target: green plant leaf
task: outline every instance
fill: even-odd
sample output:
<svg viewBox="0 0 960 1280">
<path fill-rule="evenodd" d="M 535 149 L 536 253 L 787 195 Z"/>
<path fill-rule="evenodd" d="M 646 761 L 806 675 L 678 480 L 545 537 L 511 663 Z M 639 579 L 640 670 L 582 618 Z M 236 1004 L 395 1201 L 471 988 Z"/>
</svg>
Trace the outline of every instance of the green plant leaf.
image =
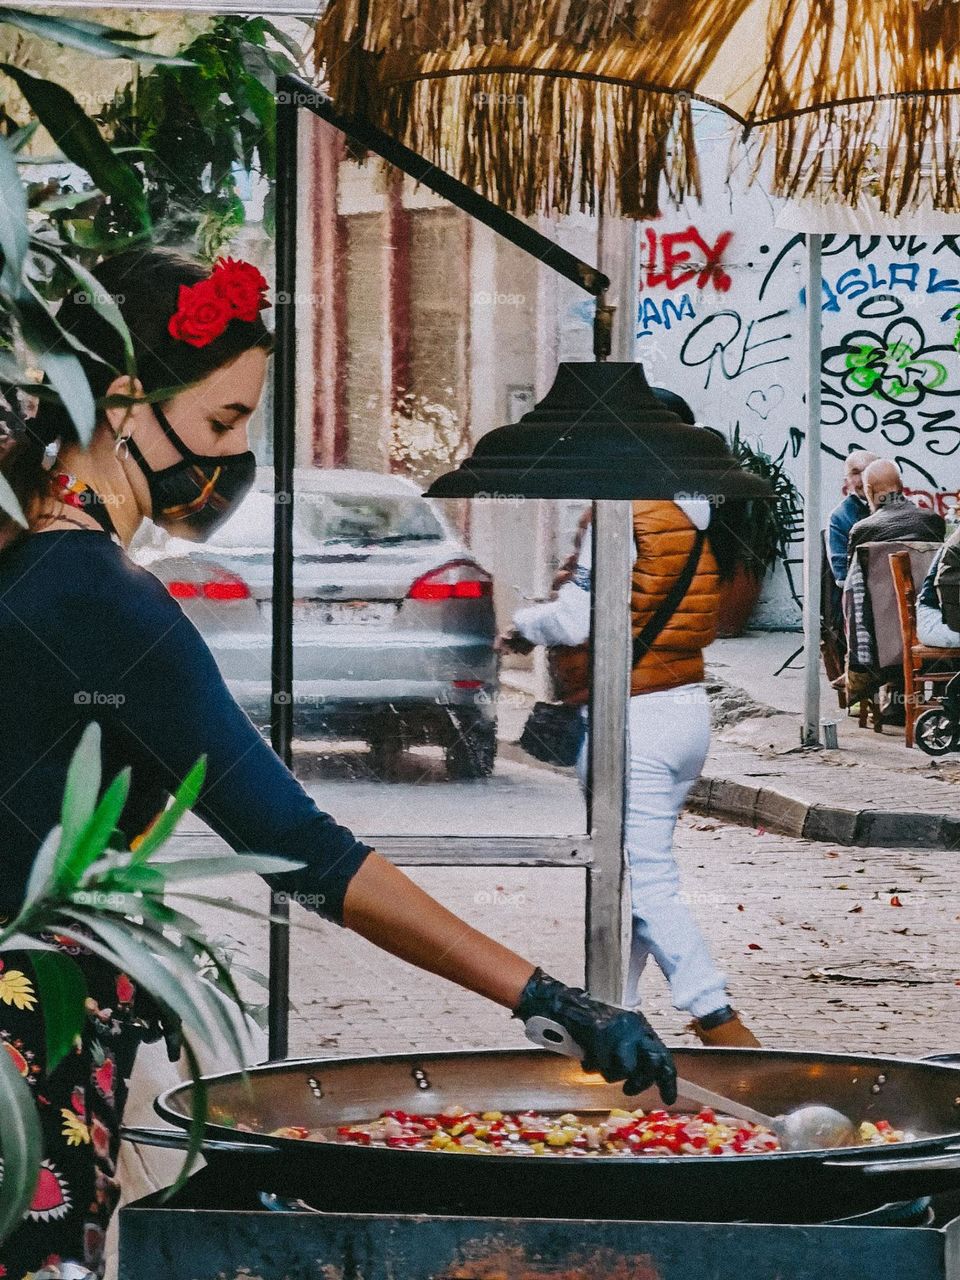
<svg viewBox="0 0 960 1280">
<path fill-rule="evenodd" d="M 9 146 L 14 152 L 20 152 L 24 146 L 28 144 L 39 127 L 39 121 L 32 121 L 27 124 L 18 128 L 9 134 L 6 139 Z"/>
<path fill-rule="evenodd" d="M 7 291 L 15 290 L 22 275 L 23 265 L 29 243 L 29 234 L 27 216 L 27 197 L 14 153 L 6 139 L 0 137 L 0 249 L 4 258 L 2 275 L 0 280 Z"/>
<path fill-rule="evenodd" d="M 32 956 L 31 960 L 43 1015 L 46 1047 L 46 1068 L 48 1073 L 53 1071 L 74 1046 L 84 1027 L 87 989 L 81 970 L 71 957 L 61 952 L 43 950 Z"/>
<path fill-rule="evenodd" d="M 28 528 L 28 522 L 15 493 L 5 476 L 0 472 L 0 510 L 24 528 Z"/>
<path fill-rule="evenodd" d="M 55 260 L 79 282 L 90 299 L 90 304 L 97 313 L 116 330 L 122 340 L 127 367 L 126 371 L 132 376 L 135 374 L 135 359 L 131 334 L 118 305 L 109 294 L 103 291 L 103 287 L 91 271 L 76 260 L 52 248 L 44 247 L 42 251 Z"/>
<path fill-rule="evenodd" d="M 24 338 L 70 416 L 82 443 L 88 443 L 94 431 L 96 416 L 94 399 L 82 365 L 76 354 L 57 345 L 62 333 L 54 318 L 43 302 L 22 291 L 15 302 L 15 314 Z"/>
<path fill-rule="evenodd" d="M 33 76 L 10 63 L 0 63 L 0 69 L 13 79 L 34 112 L 66 157 L 82 167 L 100 190 L 131 211 L 141 229 L 150 227 L 150 219 L 143 185 L 137 173 L 110 148 L 91 119 L 85 113 L 70 93 L 60 85 Z"/>
<path fill-rule="evenodd" d="M 108 34 L 122 40 L 138 40 L 151 38 L 90 22 L 51 17 L 22 10 L 5 8 L 0 10 L 0 22 L 9 23 L 33 34 L 100 58 L 131 59 L 172 66 L 192 66 L 189 60 L 180 57 L 152 54 L 147 50 L 129 48 L 113 39 L 106 38 Z"/>
<path fill-rule="evenodd" d="M 0 1157 L 3 1161 L 3 1174 L 0 1183 L 0 1242 L 4 1241 L 19 1224 L 30 1203 L 35 1189 L 42 1156 L 43 1144 L 39 1116 L 32 1093 L 7 1052 L 0 1047 Z"/>
<path fill-rule="evenodd" d="M 196 859 L 188 858 L 159 862 L 155 861 L 151 864 L 154 868 L 161 869 L 168 883 L 174 883 L 183 880 L 245 874 L 276 875 L 302 869 L 306 865 L 301 861 L 294 861 L 268 855 L 246 854 L 236 854 L 227 856 L 209 857 Z"/>
<path fill-rule="evenodd" d="M 290 71 L 303 66 L 304 51 L 293 38 L 268 19 L 262 19 L 262 25 L 264 31 L 269 33 L 290 55 L 293 60 L 294 65 L 290 67 Z"/>
<path fill-rule="evenodd" d="M 191 1122 L 189 1130 L 189 1141 L 183 1165 L 174 1183 L 161 1194 L 160 1202 L 164 1203 L 181 1190 L 192 1170 L 201 1151 L 205 1133 L 208 1111 L 208 1094 L 201 1067 L 188 1036 L 182 1038 L 182 1051 L 187 1060 L 191 1085 Z"/>
<path fill-rule="evenodd" d="M 130 977 L 132 981 L 168 1007 L 212 1049 L 215 1043 L 212 1029 L 202 1010 L 185 985 L 186 973 L 175 979 L 166 967 L 160 965 L 152 951 L 134 936 L 132 925 L 121 925 L 105 919 L 93 912 L 76 910 L 77 921 L 84 927 L 82 932 L 67 918 L 57 920 L 55 927 L 56 932 L 93 952 Z"/>
<path fill-rule="evenodd" d="M 111 782 L 90 818 L 76 838 L 72 848 L 59 864 L 59 882 L 62 887 L 73 888 L 79 881 L 90 865 L 101 856 L 113 832 L 125 805 L 129 791 L 131 771 L 127 766 Z"/>
<path fill-rule="evenodd" d="M 72 856 L 83 832 L 96 810 L 102 777 L 101 762 L 101 732 L 99 724 L 92 722 L 84 731 L 71 759 L 67 774 L 61 810 L 61 840 L 54 860 L 53 877 L 54 886 L 58 885 L 60 874 Z"/>
<path fill-rule="evenodd" d="M 192 808 L 198 798 L 206 773 L 206 760 L 205 755 L 197 761 L 178 788 L 170 805 L 159 816 L 138 845 L 133 857 L 134 864 L 146 862 L 157 849 L 167 840 L 186 811 Z"/>
<path fill-rule="evenodd" d="M 208 1043 L 212 1041 L 214 1029 L 237 1060 L 242 1063 L 243 1047 L 236 1029 L 214 989 L 198 980 L 196 969 L 188 954 L 195 944 L 192 939 L 183 938 L 179 947 L 154 928 L 126 920 L 123 925 L 105 920 L 90 913 L 84 913 L 83 922 L 107 943 L 123 961 L 118 967 L 129 973 L 134 980 L 143 982 L 128 965 L 140 966 L 146 956 L 153 966 L 154 986 L 142 983 L 150 993 L 170 1006 L 182 1019 L 185 1026 L 191 1027 Z M 172 986 L 179 989 L 180 1006 L 171 1002 L 167 994 Z M 156 987 L 161 982 L 163 990 Z"/>
<path fill-rule="evenodd" d="M 54 882 L 57 856 L 62 840 L 62 829 L 58 824 L 46 837 L 32 865 L 25 892 L 21 912 L 25 912 L 34 905 L 41 896 L 48 893 Z"/>
</svg>

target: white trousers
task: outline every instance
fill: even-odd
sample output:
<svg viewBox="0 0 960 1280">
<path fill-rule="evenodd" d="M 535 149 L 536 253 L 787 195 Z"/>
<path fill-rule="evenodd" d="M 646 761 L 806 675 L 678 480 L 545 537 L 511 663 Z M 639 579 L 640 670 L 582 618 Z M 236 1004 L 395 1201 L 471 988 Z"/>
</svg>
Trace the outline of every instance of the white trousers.
<svg viewBox="0 0 960 1280">
<path fill-rule="evenodd" d="M 679 871 L 672 848 L 676 822 L 689 791 L 701 773 L 709 745 L 710 726 L 709 703 L 704 687 L 698 684 L 632 696 L 628 708 L 629 759 L 625 813 L 625 854 L 629 870 L 632 916 L 631 951 L 623 1005 L 638 1005 L 638 984 L 648 959 L 651 955 L 669 982 L 674 1006 L 700 1018 L 728 1004 L 726 977 L 717 967 L 681 887 Z M 585 741 L 577 764 L 582 782 L 586 775 L 587 745 Z"/>
</svg>

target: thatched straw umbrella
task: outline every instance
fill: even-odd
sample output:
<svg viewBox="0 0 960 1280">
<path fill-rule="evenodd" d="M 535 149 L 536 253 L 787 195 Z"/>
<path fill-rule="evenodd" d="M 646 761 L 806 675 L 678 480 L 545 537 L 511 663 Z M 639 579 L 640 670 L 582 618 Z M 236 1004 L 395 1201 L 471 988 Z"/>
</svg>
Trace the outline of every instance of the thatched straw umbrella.
<svg viewBox="0 0 960 1280">
<path fill-rule="evenodd" d="M 697 100 L 719 107 L 742 125 L 742 139 L 755 138 L 756 170 L 772 152 L 772 192 L 789 200 L 813 196 L 854 206 L 873 200 L 884 214 L 900 215 L 923 206 L 960 212 L 957 154 L 960 143 L 960 4 L 953 0 L 459 0 L 332 0 L 316 29 L 318 67 L 341 111 L 373 122 L 501 206 L 521 215 L 607 209 L 629 218 L 656 216 L 664 193 L 674 204 L 701 193 L 691 105 Z M 820 315 L 811 307 L 805 530 L 805 639 L 807 692 L 802 741 L 819 744 L 819 595 L 820 383 Z M 820 296 L 819 234 L 811 234 L 808 297 Z"/>
<path fill-rule="evenodd" d="M 787 198 L 814 192 L 855 203 L 876 169 L 877 139 L 883 131 L 878 193 L 883 211 L 903 212 L 929 193 L 937 209 L 960 210 L 956 162 L 960 115 L 951 95 L 960 91 L 960 4 L 951 0 L 596 0 L 333 0 L 317 26 L 316 49 L 320 68 L 341 111 L 370 119 L 504 207 L 522 213 L 594 209 L 602 200 L 627 217 L 654 216 L 663 187 L 675 201 L 700 192 L 691 107 L 695 100 L 717 105 L 774 152 L 773 192 Z"/>
</svg>

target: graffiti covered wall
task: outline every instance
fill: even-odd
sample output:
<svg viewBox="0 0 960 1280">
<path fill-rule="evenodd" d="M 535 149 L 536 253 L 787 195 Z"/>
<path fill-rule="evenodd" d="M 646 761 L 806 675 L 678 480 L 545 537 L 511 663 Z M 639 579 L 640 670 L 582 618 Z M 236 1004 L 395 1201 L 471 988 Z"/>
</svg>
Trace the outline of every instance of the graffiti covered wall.
<svg viewBox="0 0 960 1280">
<path fill-rule="evenodd" d="M 719 114 L 705 111 L 699 125 L 705 201 L 639 226 L 637 236 L 636 359 L 643 363 L 652 382 L 673 388 L 688 398 L 699 420 L 731 432 L 738 424 L 744 437 L 784 460 L 802 488 L 806 426 L 806 252 L 803 236 L 777 229 L 779 206 L 758 187 L 725 178 L 730 155 L 730 126 Z M 906 218 L 901 236 L 825 236 L 823 241 L 822 354 L 823 492 L 818 496 L 823 522 L 839 498 L 844 456 L 852 449 L 866 449 L 899 462 L 914 500 L 944 511 L 960 490 L 960 355 L 954 344 L 960 300 L 960 235 L 918 235 Z M 782 572 L 768 587 L 758 620 L 763 626 L 797 623 L 797 608 Z M 790 572 L 799 591 L 801 549 L 798 541 Z"/>
</svg>

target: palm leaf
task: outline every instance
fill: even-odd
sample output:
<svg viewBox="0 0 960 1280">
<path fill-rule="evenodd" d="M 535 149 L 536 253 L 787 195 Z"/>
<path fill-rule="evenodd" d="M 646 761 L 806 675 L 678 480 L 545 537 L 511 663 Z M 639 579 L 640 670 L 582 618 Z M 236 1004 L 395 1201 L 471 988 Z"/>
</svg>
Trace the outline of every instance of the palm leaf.
<svg viewBox="0 0 960 1280">
<path fill-rule="evenodd" d="M 0 1184 L 0 1242 L 20 1223 L 35 1190 L 43 1146 L 39 1115 L 32 1093 L 5 1049 L 0 1048 L 0 1155 L 3 1161 L 3 1175 Z"/>
<path fill-rule="evenodd" d="M 208 1097 L 207 1088 L 199 1061 L 188 1037 L 184 1036 L 182 1040 L 182 1051 L 186 1057 L 192 1081 L 191 1100 L 191 1122 L 189 1130 L 189 1141 L 182 1168 L 175 1182 L 162 1193 L 160 1200 L 164 1203 L 178 1192 L 186 1182 L 201 1151 L 204 1140 L 208 1109 Z"/>
<path fill-rule="evenodd" d="M 29 243 L 26 192 L 21 179 L 14 153 L 6 139 L 0 138 L 0 249 L 3 255 L 3 272 L 0 281 L 7 290 L 15 289 L 22 276 L 23 265 Z"/>
<path fill-rule="evenodd" d="M 146 862 L 157 848 L 169 838 L 180 819 L 196 802 L 203 784 L 206 772 L 206 759 L 203 755 L 195 764 L 187 776 L 178 788 L 169 807 L 162 812 L 138 845 L 133 856 L 133 864 Z"/>
<path fill-rule="evenodd" d="M 7 22 L 33 34 L 100 58 L 122 58 L 172 66 L 193 66 L 189 59 L 152 53 L 148 50 L 129 48 L 115 40 L 136 40 L 152 38 L 91 22 L 49 17 L 20 9 L 0 8 L 0 22 Z"/>
<path fill-rule="evenodd" d="M 212 1030 L 206 1023 L 196 1001 L 187 991 L 182 980 L 176 980 L 164 966 L 159 965 L 149 950 L 131 936 L 129 929 L 104 920 L 93 912 L 74 910 L 77 920 L 82 926 L 82 932 L 68 919 L 58 920 L 55 927 L 58 934 L 95 953 L 116 969 L 129 975 L 133 982 L 140 985 L 160 1002 L 167 1006 L 191 1028 L 211 1050 L 215 1047 Z"/>
<path fill-rule="evenodd" d="M 88 868 L 101 854 L 111 837 L 125 805 L 129 791 L 131 771 L 128 766 L 113 779 L 88 821 L 79 833 L 71 848 L 64 854 L 59 866 L 60 886 L 69 889 L 78 883 Z"/>
<path fill-rule="evenodd" d="M 44 1023 L 46 1050 L 46 1070 L 52 1072 L 74 1046 L 84 1027 L 87 990 L 81 970 L 69 955 L 56 951 L 41 950 L 31 958 Z"/>
<path fill-rule="evenodd" d="M 59 343 L 62 331 L 52 315 L 42 302 L 21 290 L 14 303 L 14 311 L 24 339 L 47 376 L 73 423 L 82 443 L 88 443 L 95 427 L 96 413 L 94 399 L 82 365 L 75 352 L 63 350 Z"/>
<path fill-rule="evenodd" d="M 68 769 L 61 811 L 61 838 L 54 862 L 54 878 L 58 877 L 74 850 L 84 829 L 90 821 L 96 809 L 102 776 L 100 747 L 101 733 L 99 725 L 93 721 L 84 731 L 71 759 Z"/>
<path fill-rule="evenodd" d="M 267 855 L 247 854 L 230 855 L 195 859 L 187 858 L 168 861 L 152 862 L 152 866 L 162 870 L 166 881 L 171 884 L 181 880 L 241 874 L 274 875 L 304 869 L 305 863 Z"/>
<path fill-rule="evenodd" d="M 41 243 L 37 245 L 38 250 L 45 253 L 56 261 L 78 281 L 88 296 L 93 310 L 115 329 L 121 338 L 123 344 L 127 373 L 133 376 L 136 371 L 132 337 L 118 305 L 108 293 L 104 292 L 103 287 L 91 271 L 71 257 Z M 88 199 L 90 194 L 84 193 Z"/>
<path fill-rule="evenodd" d="M 0 472 L 0 509 L 6 515 L 24 528 L 28 528 L 28 522 L 15 492 L 4 475 Z"/>
<path fill-rule="evenodd" d="M 150 218 L 142 182 L 135 171 L 113 152 L 93 122 L 66 89 L 52 82 L 33 76 L 13 64 L 2 62 L 0 67 L 16 84 L 34 112 L 66 157 L 84 169 L 99 189 L 130 210 L 142 230 L 150 227 Z"/>
</svg>

